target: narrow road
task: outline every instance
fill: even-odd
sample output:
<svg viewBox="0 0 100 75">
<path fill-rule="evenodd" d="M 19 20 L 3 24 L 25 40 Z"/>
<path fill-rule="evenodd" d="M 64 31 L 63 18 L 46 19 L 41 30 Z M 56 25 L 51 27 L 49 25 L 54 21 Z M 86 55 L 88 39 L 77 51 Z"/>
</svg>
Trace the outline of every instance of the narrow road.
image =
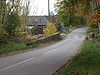
<svg viewBox="0 0 100 75">
<path fill-rule="evenodd" d="M 15 55 L 6 57 L 0 58 L 0 75 L 51 75 L 58 69 L 63 65 L 69 60 L 70 60 L 72 56 L 76 56 L 75 55 L 85 39 L 86 35 L 85 33 L 86 33 L 87 28 L 85 27 L 81 28 L 79 28 L 75 30 L 69 34 L 67 35 L 65 39 L 55 44 L 51 45 L 47 47 L 36 50 L 31 51 Z"/>
</svg>

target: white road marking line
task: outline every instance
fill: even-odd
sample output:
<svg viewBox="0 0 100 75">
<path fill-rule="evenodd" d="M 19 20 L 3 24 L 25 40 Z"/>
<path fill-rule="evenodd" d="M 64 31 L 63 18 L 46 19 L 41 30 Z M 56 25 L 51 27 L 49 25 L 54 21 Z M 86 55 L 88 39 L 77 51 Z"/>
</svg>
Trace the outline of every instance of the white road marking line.
<svg viewBox="0 0 100 75">
<path fill-rule="evenodd" d="M 33 57 L 28 59 L 18 63 L 7 67 L 2 69 L 0 69 L 0 71 L 5 71 L 6 70 L 14 67 L 24 63 L 36 58 L 37 57 Z M 43 53 L 46 54 L 56 51 L 58 49 L 56 49 Z"/>
<path fill-rule="evenodd" d="M 58 49 L 56 49 L 43 53 L 46 54 L 56 51 Z"/>
<path fill-rule="evenodd" d="M 0 70 L 1 71 L 2 71 L 12 68 L 21 64 L 29 61 L 36 58 L 37 57 L 33 57 L 28 59 L 18 63 L 7 67 Z"/>
</svg>

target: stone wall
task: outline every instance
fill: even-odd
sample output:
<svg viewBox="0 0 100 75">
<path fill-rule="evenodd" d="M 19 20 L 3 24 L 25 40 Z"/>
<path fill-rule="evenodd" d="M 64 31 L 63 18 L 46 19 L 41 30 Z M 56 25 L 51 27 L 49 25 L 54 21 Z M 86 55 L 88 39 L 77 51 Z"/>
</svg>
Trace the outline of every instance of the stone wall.
<svg viewBox="0 0 100 75">
<path fill-rule="evenodd" d="M 34 41 L 27 42 L 26 45 L 27 46 L 33 45 L 37 45 L 41 43 L 45 43 L 51 41 L 56 41 L 62 39 L 60 36 L 60 32 L 59 32 L 57 33 L 56 33 L 47 37 L 42 38 Z"/>
</svg>

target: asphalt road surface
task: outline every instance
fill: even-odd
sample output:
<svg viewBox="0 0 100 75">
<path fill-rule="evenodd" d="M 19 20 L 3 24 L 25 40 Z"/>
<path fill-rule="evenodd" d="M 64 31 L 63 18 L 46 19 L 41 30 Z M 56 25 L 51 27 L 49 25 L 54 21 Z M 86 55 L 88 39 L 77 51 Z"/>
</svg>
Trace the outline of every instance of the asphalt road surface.
<svg viewBox="0 0 100 75">
<path fill-rule="evenodd" d="M 85 33 L 86 33 L 87 28 L 85 27 L 81 28 L 79 28 L 75 30 L 69 34 L 67 35 L 65 39 L 57 43 L 44 48 L 39 49 L 27 52 L 22 53 L 15 55 L 5 57 L 1 58 L 0 59 L 0 75 L 51 75 L 58 69 L 74 56 L 75 56 L 75 55 L 79 49 L 79 48 L 82 44 L 85 39 L 86 35 Z"/>
</svg>

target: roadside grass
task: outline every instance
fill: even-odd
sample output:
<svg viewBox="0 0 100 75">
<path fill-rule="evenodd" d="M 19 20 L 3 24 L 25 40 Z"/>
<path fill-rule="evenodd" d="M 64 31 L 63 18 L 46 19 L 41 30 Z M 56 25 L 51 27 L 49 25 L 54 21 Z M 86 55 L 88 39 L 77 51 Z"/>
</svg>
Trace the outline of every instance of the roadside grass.
<svg viewBox="0 0 100 75">
<path fill-rule="evenodd" d="M 20 50 L 22 52 L 27 51 L 32 49 L 33 50 L 37 48 L 40 48 L 45 47 L 49 45 L 53 44 L 60 41 L 60 39 L 58 40 L 54 40 L 42 43 L 30 45 L 31 46 L 26 46 L 26 44 L 22 44 L 13 42 L 8 42 L 0 44 L 0 56 L 2 56 L 4 54 L 9 55 L 10 52 L 12 52 L 11 56 L 13 54 L 16 54 L 16 50 L 18 54 L 19 52 L 20 54 Z"/>
<path fill-rule="evenodd" d="M 95 42 L 97 43 L 90 41 L 86 41 L 81 49 L 81 51 L 69 65 L 67 68 L 61 75 L 100 75 L 100 42 Z"/>
<path fill-rule="evenodd" d="M 24 50 L 32 47 L 30 46 L 26 46 L 25 44 L 21 44 L 12 42 L 6 42 L 8 43 L 4 43 L 0 44 L 0 54 L 11 52 L 22 50 Z"/>
</svg>

